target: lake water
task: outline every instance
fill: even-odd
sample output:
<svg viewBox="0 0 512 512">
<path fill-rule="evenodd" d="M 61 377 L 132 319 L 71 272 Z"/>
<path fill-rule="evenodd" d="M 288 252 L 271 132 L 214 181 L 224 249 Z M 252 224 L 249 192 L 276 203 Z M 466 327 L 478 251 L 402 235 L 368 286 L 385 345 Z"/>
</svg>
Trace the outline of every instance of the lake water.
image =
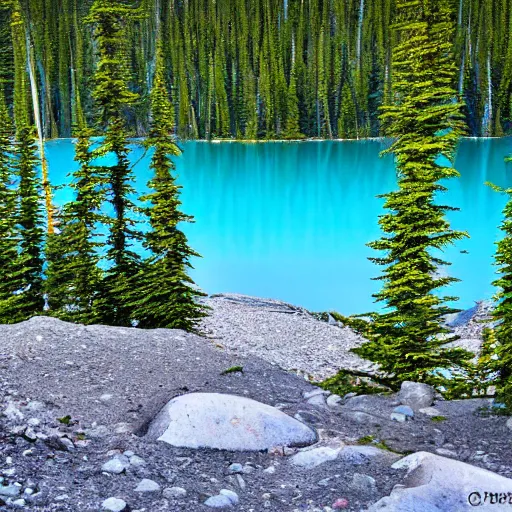
<svg viewBox="0 0 512 512">
<path fill-rule="evenodd" d="M 184 212 L 195 216 L 196 223 L 185 227 L 191 246 L 204 257 L 195 261 L 192 275 L 197 284 L 208 293 L 231 292 L 280 299 L 315 311 L 336 310 L 344 314 L 364 313 L 376 309 L 371 296 L 380 285 L 371 279 L 379 275 L 380 269 L 366 259 L 374 252 L 364 244 L 380 237 L 378 217 L 383 211 L 383 200 L 374 197 L 396 188 L 396 176 L 392 156 L 378 158 L 385 142 L 371 141 L 318 141 L 295 143 L 221 143 L 187 142 L 183 144 L 184 154 L 177 162 L 177 173 L 184 188 L 182 195 Z M 504 158 L 512 149 L 512 139 L 464 139 L 460 145 L 456 165 L 462 178 L 448 181 L 449 191 L 441 200 L 462 210 L 449 214 L 453 228 L 468 231 L 472 237 L 446 250 L 446 258 L 453 263 L 448 272 L 462 281 L 451 288 L 448 294 L 460 296 L 459 307 L 471 307 L 475 300 L 492 297 L 496 269 L 493 265 L 494 242 L 500 237 L 498 228 L 506 199 L 485 185 L 486 180 L 512 188 L 512 164 L 504 164 Z M 47 148 L 52 184 L 66 183 L 68 173 L 74 169 L 72 140 L 48 141 Z M 135 167 L 138 191 L 143 192 L 149 176 L 147 161 L 142 160 Z M 62 190 L 57 193 L 56 202 L 61 204 L 70 194 Z M 134 162 L 142 156 L 142 149 L 135 148 L 132 155 Z"/>
</svg>

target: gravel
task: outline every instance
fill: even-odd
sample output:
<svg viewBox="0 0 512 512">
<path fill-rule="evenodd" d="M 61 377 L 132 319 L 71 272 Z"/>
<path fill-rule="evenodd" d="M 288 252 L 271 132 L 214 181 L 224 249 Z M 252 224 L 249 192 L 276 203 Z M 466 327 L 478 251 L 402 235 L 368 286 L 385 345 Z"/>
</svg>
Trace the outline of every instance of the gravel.
<svg viewBox="0 0 512 512">
<path fill-rule="evenodd" d="M 370 371 L 376 367 L 348 350 L 361 345 L 365 340 L 345 326 L 319 321 L 306 310 L 283 302 L 271 299 L 262 299 L 234 294 L 222 294 L 209 297 L 203 302 L 211 308 L 211 314 L 202 322 L 202 329 L 213 343 L 224 347 L 234 354 L 247 355 L 251 354 L 283 368 L 311 378 L 313 380 L 322 380 L 336 374 L 340 368 L 362 371 Z"/>
</svg>

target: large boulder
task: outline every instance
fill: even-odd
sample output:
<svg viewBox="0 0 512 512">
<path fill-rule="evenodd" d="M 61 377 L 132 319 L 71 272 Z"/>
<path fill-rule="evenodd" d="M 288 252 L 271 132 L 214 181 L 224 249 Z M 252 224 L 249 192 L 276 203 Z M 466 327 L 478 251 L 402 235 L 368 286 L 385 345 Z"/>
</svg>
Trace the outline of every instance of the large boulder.
<svg viewBox="0 0 512 512">
<path fill-rule="evenodd" d="M 398 395 L 400 402 L 404 405 L 410 406 L 414 411 L 431 406 L 434 400 L 435 392 L 433 388 L 426 384 L 406 381 L 402 383 L 400 391 Z"/>
<path fill-rule="evenodd" d="M 491 472 L 462 462 L 425 452 L 418 452 L 397 461 L 392 465 L 392 469 L 407 469 L 404 485 L 395 486 L 390 496 L 383 498 L 371 506 L 367 512 L 387 511 L 400 512 L 409 512 L 413 511 L 430 512 L 458 511 L 471 510 L 476 506 L 496 504 L 502 495 L 508 497 L 512 487 L 512 480 Z M 500 511 L 501 507 L 491 507 Z"/>
<path fill-rule="evenodd" d="M 271 406 L 241 396 L 213 393 L 192 393 L 172 399 L 150 424 L 147 435 L 150 439 L 156 439 L 178 447 L 199 448 L 208 448 L 237 451 L 262 451 L 278 446 L 306 446 L 317 442 L 317 434 L 311 428 Z"/>
</svg>

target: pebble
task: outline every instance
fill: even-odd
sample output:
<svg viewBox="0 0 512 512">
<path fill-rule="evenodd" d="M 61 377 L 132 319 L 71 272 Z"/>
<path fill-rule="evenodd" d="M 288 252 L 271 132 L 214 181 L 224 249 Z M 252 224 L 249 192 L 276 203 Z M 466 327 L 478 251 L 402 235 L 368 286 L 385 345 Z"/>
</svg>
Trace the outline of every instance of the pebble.
<svg viewBox="0 0 512 512">
<path fill-rule="evenodd" d="M 293 456 L 291 460 L 292 464 L 308 469 L 310 469 L 327 462 L 335 460 L 338 456 L 342 448 L 320 447 L 302 451 Z"/>
<path fill-rule="evenodd" d="M 439 448 L 435 450 L 437 454 L 442 456 L 454 458 L 457 458 L 457 454 L 455 451 L 443 448 Z"/>
<path fill-rule="evenodd" d="M 413 409 L 409 406 L 405 405 L 401 405 L 401 406 L 396 407 L 393 412 L 398 414 L 402 414 L 409 418 L 413 418 L 414 417 L 414 413 Z"/>
<path fill-rule="evenodd" d="M 508 428 L 512 430 L 512 417 L 508 419 L 506 425 Z"/>
<path fill-rule="evenodd" d="M 126 470 L 129 466 L 129 460 L 124 456 L 120 456 L 112 459 L 106 462 L 102 467 L 102 471 L 113 474 L 119 474 Z"/>
<path fill-rule="evenodd" d="M 187 493 L 186 489 L 179 487 L 171 487 L 163 490 L 163 494 L 164 498 L 170 499 L 171 498 L 180 498 L 184 497 L 188 494 Z"/>
<path fill-rule="evenodd" d="M 348 508 L 349 504 L 348 500 L 344 498 L 339 498 L 332 504 L 332 508 L 337 510 L 340 509 L 344 509 Z"/>
<path fill-rule="evenodd" d="M 157 492 L 161 490 L 161 489 L 160 485 L 156 482 L 152 480 L 148 479 L 144 479 L 139 482 L 139 483 L 135 489 L 136 492 L 141 492 L 145 493 L 150 492 Z"/>
<path fill-rule="evenodd" d="M 225 496 L 236 506 L 239 502 L 239 498 L 237 494 L 237 493 L 227 489 L 222 489 L 219 494 L 223 496 Z"/>
<path fill-rule="evenodd" d="M 230 474 L 234 474 L 241 473 L 243 472 L 243 468 L 242 464 L 236 463 L 234 463 L 229 466 L 228 470 Z"/>
<path fill-rule="evenodd" d="M 237 474 L 236 476 L 237 482 L 241 490 L 245 490 L 246 486 L 246 484 L 243 478 L 240 474 Z"/>
<path fill-rule="evenodd" d="M 393 412 L 390 416 L 390 418 L 392 421 L 403 422 L 407 421 L 407 417 L 405 414 Z"/>
<path fill-rule="evenodd" d="M 0 486 L 0 496 L 11 497 L 15 497 L 19 495 L 21 491 L 21 490 L 20 486 L 13 485 L 10 485 L 6 486 Z"/>
<path fill-rule="evenodd" d="M 343 400 L 339 395 L 333 394 L 328 397 L 326 401 L 327 405 L 332 408 L 336 408 L 340 405 Z"/>
<path fill-rule="evenodd" d="M 131 457 L 130 455 L 129 461 L 130 465 L 137 467 L 145 466 L 146 465 L 146 461 L 142 458 L 136 455 L 132 455 Z M 127 456 L 126 453 L 125 456 Z"/>
<path fill-rule="evenodd" d="M 110 498 L 106 499 L 102 504 L 102 509 L 111 512 L 121 512 L 127 509 L 127 504 L 124 500 L 113 497 Z"/>
<path fill-rule="evenodd" d="M 442 416 L 441 412 L 437 409 L 434 407 L 427 407 L 425 408 L 419 409 L 419 412 L 426 415 L 430 417 Z"/>
<path fill-rule="evenodd" d="M 270 466 L 263 471 L 263 472 L 267 474 L 273 474 L 277 471 L 276 470 L 275 466 Z"/>
<path fill-rule="evenodd" d="M 18 499 L 14 501 L 13 500 L 12 505 L 13 505 L 17 507 L 25 507 L 26 505 L 26 501 L 23 499 Z"/>
<path fill-rule="evenodd" d="M 207 499 L 204 503 L 207 506 L 213 508 L 225 508 L 232 507 L 233 505 L 232 501 L 226 496 L 222 495 L 216 495 Z"/>
<path fill-rule="evenodd" d="M 375 479 L 368 475 L 358 473 L 354 473 L 352 481 L 352 487 L 364 493 L 375 494 L 377 490 L 376 483 Z"/>
</svg>

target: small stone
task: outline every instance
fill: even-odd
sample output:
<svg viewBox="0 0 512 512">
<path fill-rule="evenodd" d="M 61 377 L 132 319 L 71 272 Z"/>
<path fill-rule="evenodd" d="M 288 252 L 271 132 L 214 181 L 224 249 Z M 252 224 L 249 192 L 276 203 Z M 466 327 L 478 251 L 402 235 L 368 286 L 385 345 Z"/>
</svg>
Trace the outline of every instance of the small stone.
<svg viewBox="0 0 512 512">
<path fill-rule="evenodd" d="M 512 430 L 512 417 L 508 419 L 506 425 L 508 428 Z"/>
<path fill-rule="evenodd" d="M 414 412 L 412 408 L 408 406 L 404 405 L 403 405 L 396 407 L 393 412 L 396 413 L 403 414 L 408 418 L 413 418 L 414 416 Z"/>
<path fill-rule="evenodd" d="M 115 474 L 119 474 L 125 471 L 129 466 L 129 460 L 124 456 L 118 456 L 104 463 L 102 467 L 102 471 L 109 473 Z"/>
<path fill-rule="evenodd" d="M 186 489 L 179 487 L 172 487 L 164 489 L 163 494 L 164 498 L 169 499 L 174 498 L 174 499 L 178 498 L 182 498 L 186 496 L 188 494 L 187 493 Z"/>
<path fill-rule="evenodd" d="M 148 479 L 144 479 L 139 482 L 139 483 L 135 489 L 136 492 L 141 492 L 145 493 L 152 492 L 159 492 L 161 489 L 160 485 L 156 482 L 152 480 Z"/>
<path fill-rule="evenodd" d="M 133 457 L 136 454 L 132 451 L 128 450 L 124 452 L 123 451 L 123 455 L 129 458 Z"/>
<path fill-rule="evenodd" d="M 233 506 L 233 504 L 231 500 L 226 496 L 222 495 L 216 495 L 207 499 L 204 503 L 207 506 L 213 508 L 228 508 Z"/>
<path fill-rule="evenodd" d="M 375 494 L 377 490 L 376 483 L 375 479 L 370 476 L 363 474 L 358 473 L 354 473 L 352 481 L 352 487 L 364 493 Z"/>
<path fill-rule="evenodd" d="M 125 510 L 126 510 L 127 505 L 125 501 L 117 498 L 112 497 L 107 499 L 102 503 L 102 509 L 111 512 L 121 512 Z"/>
<path fill-rule="evenodd" d="M 100 396 L 100 401 L 104 402 L 108 402 L 108 401 L 112 400 L 113 396 L 114 395 L 108 394 L 102 394 L 104 395 Z"/>
<path fill-rule="evenodd" d="M 30 418 L 27 422 L 28 425 L 32 427 L 39 426 L 41 422 L 38 418 Z"/>
<path fill-rule="evenodd" d="M 329 394 L 331 393 L 320 388 L 317 388 L 312 391 L 303 393 L 303 397 L 307 400 L 315 396 L 327 394 Z"/>
<path fill-rule="evenodd" d="M 326 401 L 328 407 L 332 408 L 336 408 L 340 405 L 343 400 L 339 395 L 333 394 L 328 397 Z"/>
<path fill-rule="evenodd" d="M 30 442 L 34 442 L 37 440 L 37 436 L 33 429 L 29 427 L 25 429 L 23 436 L 23 437 Z"/>
<path fill-rule="evenodd" d="M 137 467 L 141 467 L 146 465 L 146 461 L 142 458 L 136 455 L 134 455 L 129 458 L 129 463 L 133 466 Z"/>
<path fill-rule="evenodd" d="M 34 494 L 34 490 L 31 488 L 27 488 L 24 490 L 24 494 L 29 496 L 33 494 Z"/>
<path fill-rule="evenodd" d="M 294 465 L 309 469 L 313 468 L 323 463 L 335 460 L 338 456 L 342 448 L 320 447 L 301 451 L 292 457 L 291 461 Z"/>
<path fill-rule="evenodd" d="M 12 505 L 16 507 L 25 507 L 26 505 L 26 501 L 23 499 L 17 499 L 12 502 Z"/>
<path fill-rule="evenodd" d="M 434 400 L 435 392 L 433 388 L 426 384 L 406 381 L 402 383 L 398 397 L 403 405 L 407 405 L 416 410 L 432 406 L 433 400 Z"/>
<path fill-rule="evenodd" d="M 443 448 L 438 448 L 437 450 L 436 448 L 436 453 L 443 456 L 453 458 L 457 458 L 457 453 L 452 450 L 447 449 Z"/>
<path fill-rule="evenodd" d="M 236 476 L 237 482 L 241 490 L 245 490 L 246 486 L 246 484 L 243 478 L 240 474 L 236 474 Z"/>
<path fill-rule="evenodd" d="M 337 510 L 340 509 L 344 509 L 348 508 L 349 504 L 348 500 L 344 498 L 339 498 L 332 504 L 332 508 Z"/>
<path fill-rule="evenodd" d="M 10 402 L 9 402 L 3 412 L 3 415 L 7 417 L 8 420 L 12 421 L 16 421 L 23 420 L 24 416 L 15 405 L 14 403 Z"/>
<path fill-rule="evenodd" d="M 237 493 L 227 489 L 222 489 L 219 494 L 224 496 L 228 497 L 233 504 L 236 505 L 239 503 L 239 498 L 237 494 Z"/>
<path fill-rule="evenodd" d="M 54 498 L 54 501 L 65 501 L 69 499 L 69 495 L 67 494 L 61 494 L 63 495 L 59 495 Z"/>
<path fill-rule="evenodd" d="M 270 466 L 263 471 L 263 472 L 267 474 L 273 474 L 277 471 L 276 470 L 275 466 Z"/>
<path fill-rule="evenodd" d="M 318 394 L 308 399 L 307 402 L 309 404 L 316 407 L 325 408 L 326 406 L 326 400 L 324 394 Z"/>
<path fill-rule="evenodd" d="M 71 452 L 75 450 L 75 446 L 73 442 L 69 439 L 65 437 L 61 438 L 60 437 L 60 441 L 61 447 L 65 450 L 63 451 L 67 451 Z"/>
<path fill-rule="evenodd" d="M 400 422 L 404 422 L 407 421 L 407 417 L 405 414 L 397 413 L 393 412 L 390 416 L 390 419 L 394 421 Z"/>
<path fill-rule="evenodd" d="M 324 487 L 328 486 L 331 480 L 331 478 L 324 478 L 318 482 L 318 485 Z"/>
<path fill-rule="evenodd" d="M 7 486 L 0 486 L 0 496 L 11 497 L 15 497 L 19 495 L 21 491 L 21 487 L 14 485 L 9 485 Z"/>
<path fill-rule="evenodd" d="M 442 416 L 441 412 L 437 409 L 434 407 L 429 407 L 425 408 L 419 409 L 419 412 L 426 415 L 430 417 Z"/>
<path fill-rule="evenodd" d="M 236 463 L 234 463 L 229 466 L 228 470 L 230 474 L 234 474 L 241 473 L 243 472 L 243 468 L 242 464 Z"/>
</svg>

